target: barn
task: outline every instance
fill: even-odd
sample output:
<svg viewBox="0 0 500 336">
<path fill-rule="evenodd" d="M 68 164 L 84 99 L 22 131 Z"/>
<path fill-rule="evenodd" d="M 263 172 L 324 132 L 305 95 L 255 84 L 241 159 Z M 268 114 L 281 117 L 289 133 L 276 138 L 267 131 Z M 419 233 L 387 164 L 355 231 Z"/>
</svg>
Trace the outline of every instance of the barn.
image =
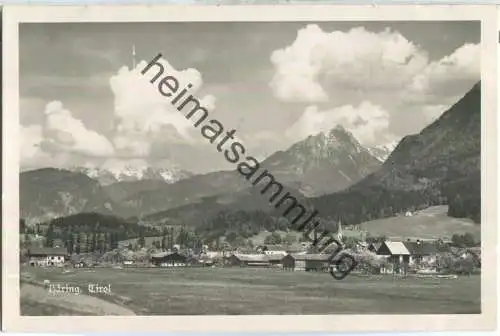
<svg viewBox="0 0 500 336">
<path fill-rule="evenodd" d="M 329 262 L 330 254 L 289 254 L 282 259 L 283 269 L 288 270 L 294 270 L 317 271 L 329 271 Z"/>
<path fill-rule="evenodd" d="M 268 262 L 272 265 L 276 266 L 280 266 L 284 257 L 284 255 L 278 254 L 275 254 L 271 255 L 267 255 L 266 258 Z"/>
<path fill-rule="evenodd" d="M 176 252 L 164 252 L 156 254 L 151 256 L 151 263 L 158 267 L 178 267 L 187 265 L 187 256 L 183 254 Z"/>
<path fill-rule="evenodd" d="M 267 256 L 263 254 L 233 254 L 226 259 L 226 264 L 230 266 L 253 267 L 269 267 L 271 264 Z"/>
</svg>

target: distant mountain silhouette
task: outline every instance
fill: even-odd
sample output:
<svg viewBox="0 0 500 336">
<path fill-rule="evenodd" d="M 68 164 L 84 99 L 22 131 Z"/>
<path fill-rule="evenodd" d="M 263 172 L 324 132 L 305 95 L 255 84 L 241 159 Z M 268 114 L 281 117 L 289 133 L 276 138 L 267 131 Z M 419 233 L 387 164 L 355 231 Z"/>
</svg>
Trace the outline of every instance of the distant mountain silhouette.
<svg viewBox="0 0 500 336">
<path fill-rule="evenodd" d="M 341 218 L 352 224 L 392 214 L 412 208 L 421 208 L 433 204 L 449 204 L 449 214 L 453 216 L 468 217 L 480 222 L 481 126 L 481 86 L 478 82 L 468 93 L 434 122 L 417 134 L 404 137 L 379 170 L 352 186 L 341 192 L 312 199 L 311 201 L 322 214 Z"/>
<path fill-rule="evenodd" d="M 279 181 L 299 189 L 302 193 L 308 196 L 316 196 L 341 190 L 357 182 L 376 170 L 381 166 L 381 162 L 375 157 L 355 139 L 353 135 L 340 125 L 325 133 L 321 133 L 307 138 L 293 145 L 285 151 L 278 151 L 263 161 L 262 165 L 266 167 Z"/>
<path fill-rule="evenodd" d="M 99 212 L 107 214 L 118 213 L 123 212 L 122 208 L 108 197 L 98 182 L 83 174 L 60 169 L 49 168 L 34 170 L 20 173 L 20 215 L 29 223 L 33 221 L 39 222 L 62 216 L 84 212 Z"/>
</svg>

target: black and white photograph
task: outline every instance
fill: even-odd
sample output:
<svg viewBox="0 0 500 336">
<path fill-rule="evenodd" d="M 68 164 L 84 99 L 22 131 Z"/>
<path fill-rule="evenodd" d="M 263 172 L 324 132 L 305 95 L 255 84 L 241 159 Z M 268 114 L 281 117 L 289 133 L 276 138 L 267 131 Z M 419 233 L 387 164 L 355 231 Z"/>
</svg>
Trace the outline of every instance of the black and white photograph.
<svg viewBox="0 0 500 336">
<path fill-rule="evenodd" d="M 258 6 L 231 8 L 220 19 L 202 11 L 217 13 L 225 7 L 194 8 L 191 21 L 188 9 L 158 7 L 158 19 L 147 20 L 146 9 L 134 18 L 133 11 L 111 6 L 93 9 L 34 7 L 4 7 L 4 74 L 6 81 L 4 119 L 15 148 L 4 155 L 4 181 L 11 175 L 15 191 L 7 201 L 18 208 L 4 212 L 4 231 L 10 235 L 7 268 L 14 274 L 19 318 L 67 316 L 290 316 L 358 316 L 357 326 L 342 326 L 347 330 L 363 330 L 362 319 L 375 314 L 387 324 L 395 315 L 414 316 L 466 316 L 491 327 L 494 320 L 496 259 L 496 221 L 487 204 L 495 204 L 496 118 L 496 31 L 484 32 L 496 25 L 495 17 L 476 7 L 458 6 L 455 12 L 439 11 L 433 16 L 421 5 L 419 19 L 374 7 L 364 16 L 338 12 L 330 19 L 312 6 L 297 8 L 295 20 L 288 11 L 272 6 L 260 21 Z M 423 324 L 405 328 L 432 328 L 431 321 Z M 487 165 L 491 183 L 485 182 Z"/>
</svg>

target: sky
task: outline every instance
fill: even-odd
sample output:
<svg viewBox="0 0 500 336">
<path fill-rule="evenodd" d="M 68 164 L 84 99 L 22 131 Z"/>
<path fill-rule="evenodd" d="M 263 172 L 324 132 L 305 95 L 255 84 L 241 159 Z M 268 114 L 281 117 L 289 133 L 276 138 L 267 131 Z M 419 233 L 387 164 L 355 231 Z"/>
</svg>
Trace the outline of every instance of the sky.
<svg viewBox="0 0 500 336">
<path fill-rule="evenodd" d="M 326 132 L 341 123 L 367 148 L 400 140 L 403 136 L 419 132 L 463 96 L 480 78 L 480 26 L 478 22 L 323 22 L 235 23 L 227 22 L 189 23 L 28 23 L 20 24 L 20 86 L 21 168 L 92 166 L 119 170 L 126 166 L 177 167 L 197 173 L 233 168 L 212 145 L 138 72 L 160 52 L 170 70 L 184 82 L 194 84 L 193 94 L 210 110 L 210 116 L 221 122 L 226 130 L 235 129 L 237 138 L 244 143 L 248 154 L 260 159 L 319 132 Z"/>
</svg>

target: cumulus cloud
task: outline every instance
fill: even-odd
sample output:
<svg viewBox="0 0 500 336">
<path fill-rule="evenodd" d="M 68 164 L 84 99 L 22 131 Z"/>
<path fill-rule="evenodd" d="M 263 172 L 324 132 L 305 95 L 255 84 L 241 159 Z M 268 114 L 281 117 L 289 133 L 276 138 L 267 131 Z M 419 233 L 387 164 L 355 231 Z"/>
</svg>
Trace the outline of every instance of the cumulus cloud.
<svg viewBox="0 0 500 336">
<path fill-rule="evenodd" d="M 151 78 L 157 71 L 154 67 L 144 75 L 140 73 L 148 63 L 141 61 L 134 70 L 123 66 L 115 75 L 111 77 L 109 82 L 114 98 L 114 108 L 112 112 L 114 119 L 113 130 L 107 137 L 87 127 L 82 120 L 78 119 L 58 101 L 49 102 L 45 108 L 43 125 L 23 128 L 23 143 L 22 150 L 25 161 L 29 158 L 40 157 L 40 153 L 49 156 L 66 157 L 68 161 L 74 159 L 71 155 L 90 158 L 116 158 L 116 160 L 125 160 L 136 159 L 138 163 L 150 156 L 153 142 L 168 143 L 193 143 L 204 140 L 200 136 L 193 137 L 194 128 L 192 122 L 188 119 L 171 104 L 170 100 L 160 94 L 157 85 L 149 83 Z M 166 60 L 162 59 L 164 74 L 174 76 L 179 82 L 179 91 L 189 85 L 193 86 L 187 90 L 186 98 L 190 93 L 197 98 L 196 93 L 202 85 L 202 76 L 196 69 L 189 69 L 182 71 L 175 70 Z M 198 99 L 201 105 L 211 111 L 215 106 L 215 96 L 207 95 Z M 112 165 L 117 165 L 115 160 Z M 103 160 L 92 160 L 95 162 Z"/>
<path fill-rule="evenodd" d="M 455 100 L 475 83 L 480 79 L 480 49 L 479 45 L 473 44 L 466 44 L 456 50 L 450 55 L 446 56 L 439 60 L 429 63 L 427 67 L 420 73 L 414 76 L 411 83 L 406 89 L 404 93 L 404 99 L 410 101 L 415 101 L 429 104 L 432 103 L 451 103 Z"/>
<path fill-rule="evenodd" d="M 74 117 L 70 111 L 64 108 L 62 102 L 56 101 L 47 104 L 45 110 L 45 133 L 47 136 L 44 141 L 63 152 L 70 152 L 91 157 L 108 157 L 114 155 L 114 148 L 108 139 L 102 135 L 94 131 L 87 128 L 82 121 Z"/>
<path fill-rule="evenodd" d="M 64 166 L 72 160 L 78 161 L 81 158 L 98 158 L 114 156 L 114 148 L 108 139 L 102 135 L 92 130 L 88 129 L 82 121 L 74 117 L 71 112 L 63 107 L 62 103 L 58 101 L 47 103 L 44 113 L 44 119 L 42 125 L 35 125 L 21 126 L 20 134 L 21 140 L 21 167 L 50 166 Z"/>
<path fill-rule="evenodd" d="M 271 56 L 271 61 L 275 68 L 275 74 L 270 84 L 276 96 L 280 99 L 286 101 L 319 102 L 328 100 L 328 94 L 322 85 L 325 81 L 341 86 L 355 87 L 361 90 L 369 88 L 398 88 L 409 83 L 414 76 L 425 68 L 428 60 L 426 52 L 398 33 L 388 29 L 379 33 L 370 32 L 362 28 L 355 28 L 346 32 L 336 31 L 329 33 L 323 31 L 318 25 L 309 25 L 298 31 L 296 40 L 288 47 L 274 51 Z"/>
<path fill-rule="evenodd" d="M 309 106 L 302 115 L 285 133 L 287 137 L 296 141 L 300 141 L 308 136 L 322 132 L 327 132 L 337 125 L 342 125 L 351 132 L 361 144 L 368 146 L 373 146 L 382 140 L 387 141 L 390 139 L 390 135 L 386 133 L 389 123 L 389 117 L 388 112 L 381 107 L 366 101 L 357 106 L 345 105 L 329 110 L 320 111 L 317 106 Z"/>
<path fill-rule="evenodd" d="M 159 70 L 153 66 L 144 76 L 139 72 L 146 67 L 147 63 L 143 61 L 133 70 L 124 67 L 114 76 L 110 80 L 110 84 L 114 97 L 114 102 L 116 122 L 116 133 L 113 141 L 117 149 L 123 154 L 138 157 L 145 157 L 150 153 L 151 145 L 154 140 L 161 140 L 163 130 L 168 130 L 168 142 L 191 142 L 199 140 L 190 136 L 193 129 L 192 122 L 186 119 L 171 103 L 169 99 L 159 94 L 157 84 L 151 84 L 150 81 Z M 164 66 L 164 75 L 171 75 L 179 81 L 179 91 L 191 84 L 192 88 L 188 89 L 188 93 L 196 97 L 196 93 L 202 85 L 202 76 L 196 69 L 187 69 L 179 72 L 171 66 L 166 60 L 162 59 L 160 63 Z M 208 95 L 199 99 L 201 104 L 209 110 L 213 109 L 215 105 L 215 97 Z"/>
<path fill-rule="evenodd" d="M 21 165 L 31 167 L 38 164 L 43 163 L 49 158 L 49 155 L 42 150 L 41 146 L 43 139 L 43 130 L 41 126 L 39 125 L 22 126 L 21 124 L 20 135 L 20 155 Z"/>
<path fill-rule="evenodd" d="M 270 87 L 276 98 L 285 102 L 303 102 L 311 105 L 289 130 L 288 134 L 294 137 L 298 134 L 302 137 L 324 131 L 339 123 L 350 129 L 360 142 L 372 143 L 378 139 L 385 141 L 376 134 L 399 137 L 419 131 L 457 101 L 480 79 L 480 46 L 476 44 L 465 44 L 441 59 L 431 60 L 426 50 L 407 39 L 397 31 L 388 29 L 378 32 L 368 31 L 362 27 L 344 31 L 325 32 L 317 25 L 311 24 L 299 30 L 295 40 L 291 45 L 274 51 L 271 55 L 271 61 L 274 67 L 274 74 L 270 82 Z M 321 111 L 314 105 L 321 104 Z"/>
<path fill-rule="evenodd" d="M 311 103 L 331 100 L 331 96 L 336 92 L 355 89 L 368 96 L 379 91 L 414 94 L 432 92 L 439 95 L 450 95 L 463 94 L 463 84 L 470 86 L 480 79 L 480 46 L 476 44 L 465 44 L 450 55 L 436 61 L 431 61 L 426 51 L 406 38 L 398 32 L 389 29 L 376 33 L 360 28 L 354 28 L 345 32 L 341 31 L 325 32 L 319 26 L 311 24 L 298 31 L 296 39 L 290 46 L 274 51 L 271 55 L 271 61 L 274 66 L 275 72 L 270 85 L 276 97 L 281 100 Z"/>
</svg>

